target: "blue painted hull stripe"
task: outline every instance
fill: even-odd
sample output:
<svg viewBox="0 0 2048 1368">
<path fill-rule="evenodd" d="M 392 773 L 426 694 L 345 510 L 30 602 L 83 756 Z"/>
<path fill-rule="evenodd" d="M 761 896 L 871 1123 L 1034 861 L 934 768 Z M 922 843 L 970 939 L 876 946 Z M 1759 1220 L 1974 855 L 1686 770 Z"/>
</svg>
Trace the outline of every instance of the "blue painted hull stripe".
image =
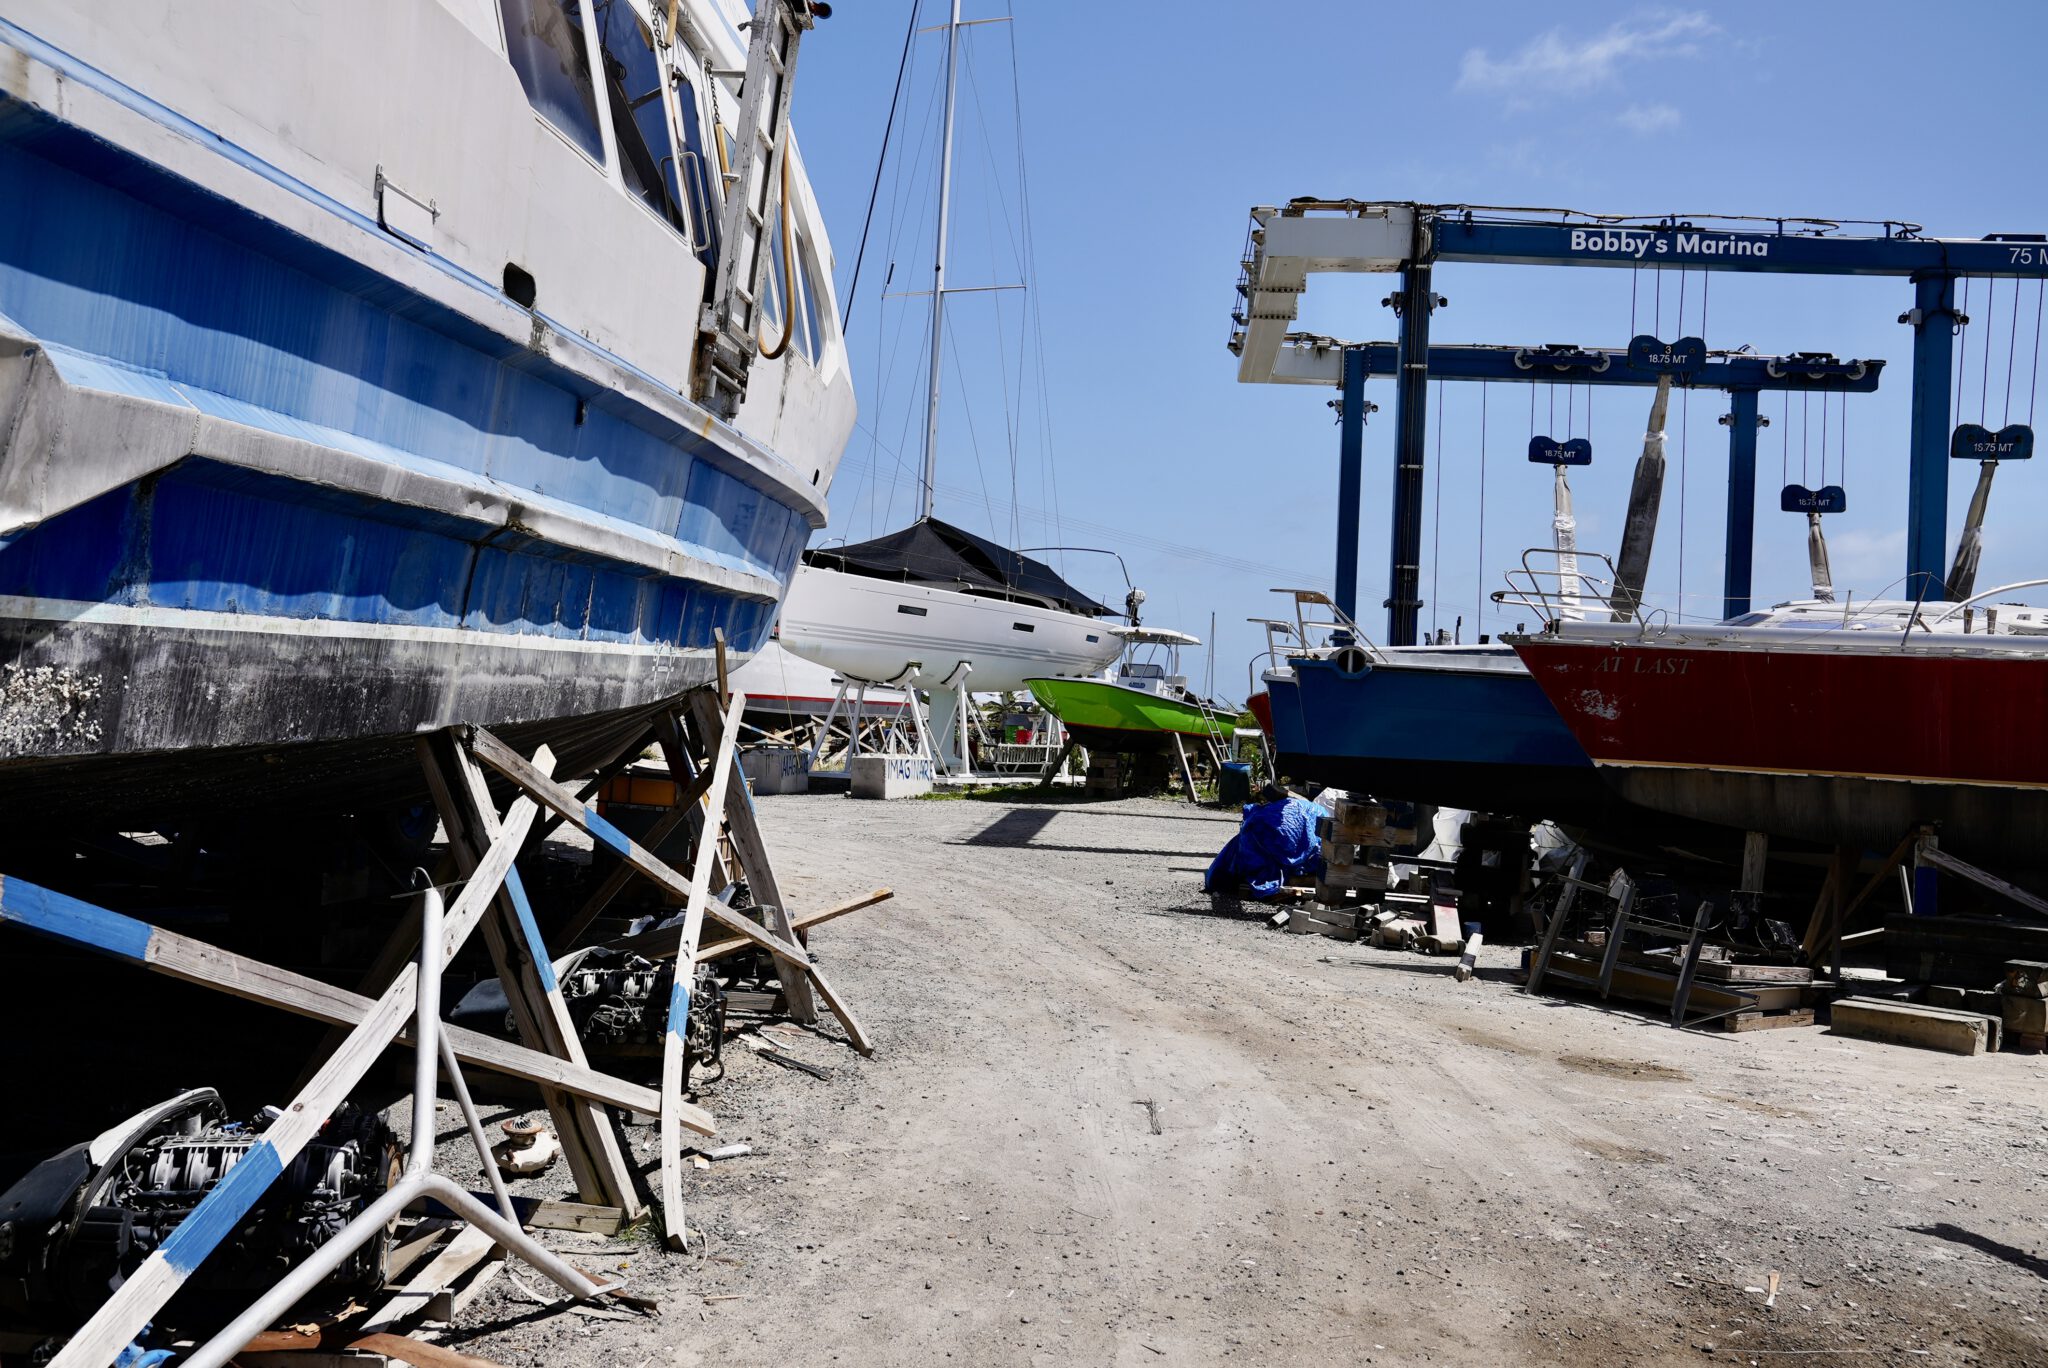
<svg viewBox="0 0 2048 1368">
<path fill-rule="evenodd" d="M 225 1176 L 164 1242 L 159 1252 L 183 1280 L 233 1231 L 281 1173 L 283 1167 L 276 1147 L 267 1140 L 259 1140 L 229 1169 Z"/>
<path fill-rule="evenodd" d="M 633 843 L 623 832 L 599 815 L 594 806 L 585 806 L 585 828 L 594 839 L 623 858 L 630 856 Z"/>
<path fill-rule="evenodd" d="M 506 871 L 505 888 L 512 904 L 519 927 L 529 949 L 537 978 L 544 992 L 552 994 L 557 991 L 557 981 L 550 961 L 546 958 L 544 942 L 530 903 L 517 871 L 515 867 Z"/>
<path fill-rule="evenodd" d="M 154 929 L 148 924 L 16 878 L 0 876 L 0 923 L 9 923 L 131 961 L 144 962 Z"/>
</svg>

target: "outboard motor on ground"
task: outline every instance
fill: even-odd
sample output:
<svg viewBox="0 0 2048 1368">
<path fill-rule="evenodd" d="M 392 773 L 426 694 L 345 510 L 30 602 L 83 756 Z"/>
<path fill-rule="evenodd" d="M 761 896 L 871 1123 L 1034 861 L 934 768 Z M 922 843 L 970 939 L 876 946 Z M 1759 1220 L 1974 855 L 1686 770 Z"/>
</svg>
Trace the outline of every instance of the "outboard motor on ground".
<svg viewBox="0 0 2048 1368">
<path fill-rule="evenodd" d="M 233 1120 L 213 1089 L 195 1089 L 136 1115 L 97 1138 L 46 1159 L 0 1196 L 0 1311 L 48 1330 L 67 1329 L 99 1306 L 158 1248 L 255 1144 L 273 1116 L 270 1110 L 246 1121 Z M 187 1308 L 213 1295 L 246 1294 L 268 1288 L 385 1191 L 398 1171 L 400 1147 L 380 1115 L 347 1106 L 331 1118 L 233 1233 L 201 1264 L 180 1300 Z M 332 1274 L 331 1285 L 346 1291 L 375 1289 L 383 1276 L 389 1238 L 369 1242 Z"/>
</svg>

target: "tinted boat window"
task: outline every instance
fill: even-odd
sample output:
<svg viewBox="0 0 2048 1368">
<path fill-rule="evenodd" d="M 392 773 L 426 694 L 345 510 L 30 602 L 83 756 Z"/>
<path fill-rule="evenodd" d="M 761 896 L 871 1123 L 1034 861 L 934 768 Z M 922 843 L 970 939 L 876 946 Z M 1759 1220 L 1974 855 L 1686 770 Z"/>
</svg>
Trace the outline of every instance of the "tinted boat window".
<svg viewBox="0 0 2048 1368">
<path fill-rule="evenodd" d="M 691 200 L 692 210 L 701 223 L 697 236 L 705 245 L 698 254 L 708 268 L 715 260 L 719 230 L 718 216 L 712 178 L 716 168 L 708 163 L 695 89 L 687 78 L 679 75 L 676 79 L 676 97 L 686 151 L 690 154 L 682 162 L 684 182 Z"/>
<path fill-rule="evenodd" d="M 799 236 L 798 243 L 803 289 L 804 316 L 806 329 L 807 353 L 814 364 L 819 360 L 823 349 L 824 336 L 820 326 L 820 278 L 814 245 L 808 236 Z"/>
<path fill-rule="evenodd" d="M 535 111 L 596 160 L 603 160 L 602 141 L 579 0 L 500 0 L 509 58 Z"/>
<path fill-rule="evenodd" d="M 676 159 L 671 150 L 667 117 L 661 91 L 661 74 L 650 31 L 636 16 L 627 0 L 596 0 L 593 6 L 604 70 L 606 92 L 613 123 L 621 174 L 627 188 L 680 232 L 689 233 L 682 209 Z"/>
</svg>

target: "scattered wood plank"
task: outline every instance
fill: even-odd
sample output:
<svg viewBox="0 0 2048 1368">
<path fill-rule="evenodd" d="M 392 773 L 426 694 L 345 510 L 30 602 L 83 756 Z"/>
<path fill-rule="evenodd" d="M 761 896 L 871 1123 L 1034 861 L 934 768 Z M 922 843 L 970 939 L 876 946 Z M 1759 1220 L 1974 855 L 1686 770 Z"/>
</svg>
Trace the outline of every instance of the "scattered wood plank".
<svg viewBox="0 0 2048 1368">
<path fill-rule="evenodd" d="M 491 915 L 483 923 L 485 941 L 523 1043 L 543 1053 L 588 1067 L 581 1039 L 553 973 L 550 957 L 515 866 L 506 870 Z M 601 1107 L 559 1089 L 543 1086 L 542 1098 L 556 1126 L 562 1150 L 580 1193 L 589 1200 L 623 1207 L 631 1214 L 642 1209 L 633 1170 L 622 1150 L 611 1118 Z M 458 866 L 472 865 L 496 837 L 500 819 L 481 770 L 454 728 L 419 740 L 422 763 Z"/>
<path fill-rule="evenodd" d="M 1963 1055 L 1973 1055 L 1999 1048 L 1999 1019 L 1980 1014 L 1882 999 L 1859 997 L 1836 1001 L 1831 1010 L 1832 1033 L 1846 1037 L 1921 1047 Z"/>
<path fill-rule="evenodd" d="M 406 1281 L 400 1291 L 389 1299 L 357 1328 L 359 1334 L 367 1335 L 394 1329 L 412 1318 L 425 1312 L 432 1297 L 447 1288 L 459 1277 L 492 1256 L 497 1247 L 490 1234 L 477 1227 L 465 1226 L 432 1260 Z"/>
<path fill-rule="evenodd" d="M 1738 1033 L 1761 1030 L 1802 1027 L 1814 1024 L 1815 1012 L 1810 1008 L 1794 1008 L 1775 1012 L 1745 1011 L 1722 1017 L 1715 1025 L 1717 1029 L 1730 1033 Z"/>
</svg>

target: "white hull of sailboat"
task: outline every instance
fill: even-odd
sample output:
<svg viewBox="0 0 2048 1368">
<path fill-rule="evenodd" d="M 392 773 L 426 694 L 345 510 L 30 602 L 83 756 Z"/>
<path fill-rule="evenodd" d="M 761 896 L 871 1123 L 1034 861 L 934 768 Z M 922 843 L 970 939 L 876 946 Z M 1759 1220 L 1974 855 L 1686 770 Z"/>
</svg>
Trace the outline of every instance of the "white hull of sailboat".
<svg viewBox="0 0 2048 1368">
<path fill-rule="evenodd" d="M 1023 689 L 1027 678 L 1099 675 L 1121 653 L 1123 638 L 1114 627 L 1098 619 L 1047 608 L 926 586 L 806 566 L 799 569 L 783 605 L 779 639 L 786 650 L 852 677 L 874 680 L 894 680 L 915 663 L 922 687 L 934 688 L 950 677 L 961 662 L 972 663 L 966 685 L 976 693 Z"/>
<path fill-rule="evenodd" d="M 730 688 L 746 695 L 748 713 L 789 720 L 822 719 L 830 713 L 845 678 L 833 669 L 790 652 L 773 639 L 730 676 Z M 889 717 L 901 712 L 906 702 L 903 690 L 871 685 L 864 693 L 863 715 Z M 841 710 L 842 716 L 851 711 L 854 693 L 850 688 Z"/>
</svg>

